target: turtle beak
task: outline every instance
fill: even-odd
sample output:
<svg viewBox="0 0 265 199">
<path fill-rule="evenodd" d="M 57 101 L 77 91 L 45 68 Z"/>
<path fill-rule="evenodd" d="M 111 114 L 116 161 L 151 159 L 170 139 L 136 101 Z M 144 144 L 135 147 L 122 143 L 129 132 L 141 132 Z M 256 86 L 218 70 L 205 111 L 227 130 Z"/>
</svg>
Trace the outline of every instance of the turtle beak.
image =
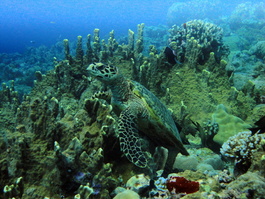
<svg viewBox="0 0 265 199">
<path fill-rule="evenodd" d="M 91 71 L 93 71 L 95 68 L 95 63 L 93 63 L 89 65 L 86 70 Z"/>
<path fill-rule="evenodd" d="M 95 68 L 95 63 L 93 63 L 89 65 L 86 70 L 88 71 L 88 75 L 90 76 L 92 81 L 96 79 L 95 75 L 94 74 L 95 70 L 94 72 Z"/>
</svg>

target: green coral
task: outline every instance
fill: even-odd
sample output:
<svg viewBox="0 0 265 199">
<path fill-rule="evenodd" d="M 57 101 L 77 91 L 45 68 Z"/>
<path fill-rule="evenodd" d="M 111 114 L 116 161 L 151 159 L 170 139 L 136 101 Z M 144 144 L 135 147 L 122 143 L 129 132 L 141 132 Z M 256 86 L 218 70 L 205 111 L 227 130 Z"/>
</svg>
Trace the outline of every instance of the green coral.
<svg viewBox="0 0 265 199">
<path fill-rule="evenodd" d="M 213 140 L 219 144 L 221 145 L 226 141 L 230 138 L 229 137 L 236 135 L 239 131 L 240 132 L 244 131 L 251 127 L 250 125 L 246 123 L 240 118 L 235 116 L 228 113 L 224 105 L 223 104 L 219 104 L 221 105 L 218 105 L 216 111 L 213 113 L 212 118 L 213 121 L 218 123 L 219 127 L 219 130 L 217 134 L 215 135 Z"/>
</svg>

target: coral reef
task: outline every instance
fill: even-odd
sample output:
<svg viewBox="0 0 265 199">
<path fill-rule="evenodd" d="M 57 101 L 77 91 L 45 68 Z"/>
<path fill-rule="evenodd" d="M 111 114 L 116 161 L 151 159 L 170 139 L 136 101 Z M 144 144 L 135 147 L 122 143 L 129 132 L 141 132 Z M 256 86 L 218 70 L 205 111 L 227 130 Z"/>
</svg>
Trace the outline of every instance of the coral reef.
<svg viewBox="0 0 265 199">
<path fill-rule="evenodd" d="M 76 100 L 70 100 L 69 96 L 55 98 L 58 93 L 54 92 L 53 96 L 37 97 L 31 99 L 28 95 L 17 110 L 17 116 L 15 124 L 17 125 L 15 134 L 13 135 L 16 139 L 6 137 L 7 159 L 7 169 L 9 178 L 23 175 L 24 171 L 31 173 L 24 180 L 29 183 L 31 178 L 35 178 L 36 173 L 28 167 L 34 161 L 39 162 L 39 166 L 41 171 L 39 175 L 49 176 L 53 178 L 52 185 L 46 182 L 45 178 L 39 183 L 45 183 L 48 190 L 51 191 L 61 186 L 62 194 L 67 195 L 76 189 L 81 185 L 86 186 L 86 182 L 91 182 L 96 194 L 103 190 L 105 186 L 105 181 L 108 185 L 114 182 L 111 177 L 105 175 L 110 172 L 111 165 L 103 163 L 102 149 L 100 147 L 103 140 L 101 136 L 107 133 L 114 135 L 112 123 L 116 120 L 109 114 L 111 110 L 111 106 L 107 106 L 96 100 L 86 99 L 82 105 L 82 109 L 75 111 L 76 105 Z M 53 87 L 57 85 L 49 81 L 50 76 L 59 77 L 55 72 L 42 78 L 36 85 L 43 86 L 49 82 Z M 25 185 L 23 198 L 32 198 L 36 193 L 31 192 Z M 46 144 L 42 146 L 38 146 L 39 139 L 44 139 Z M 67 135 L 75 135 L 78 131 L 78 138 L 74 137 L 70 141 Z M 55 142 L 55 154 L 51 153 L 52 146 Z M 93 177 L 81 180 L 80 178 L 86 178 L 91 171 Z M 46 165 L 53 171 L 45 173 Z M 45 151 L 49 151 L 50 156 L 45 157 Z M 45 190 L 35 190 L 40 195 L 45 196 L 40 192 Z M 85 174 L 81 177 L 76 174 L 81 172 Z M 99 174 L 97 168 L 103 168 Z M 64 150 L 61 149 L 61 145 L 67 148 Z M 30 160 L 24 157 L 35 157 Z M 39 158 L 35 153 L 42 154 Z M 44 159 L 42 163 L 38 158 Z M 34 147 L 38 147 L 37 151 Z M 85 151 L 86 147 L 89 151 Z M 106 180 L 110 178 L 110 181 Z"/>
<path fill-rule="evenodd" d="M 164 25 L 160 25 L 158 26 L 145 26 L 144 33 L 144 40 L 145 46 L 156 46 L 154 47 L 158 50 L 162 50 L 167 42 L 168 38 L 168 27 Z M 145 55 L 148 55 L 149 51 L 148 53 L 149 49 L 148 48 L 144 48 L 144 51 L 143 51 Z"/>
<path fill-rule="evenodd" d="M 229 27 L 233 33 L 237 35 L 241 38 L 239 43 L 240 50 L 246 50 L 259 41 L 264 41 L 264 37 L 265 11 L 265 3 L 263 2 L 245 2 L 238 4 L 235 9 L 232 13 L 230 17 L 225 21 L 228 22 Z"/>
<path fill-rule="evenodd" d="M 262 60 L 252 55 L 256 55 L 256 51 L 259 52 L 255 45 L 248 51 L 244 51 L 235 53 L 230 62 L 227 66 L 226 70 L 233 75 L 231 75 L 231 80 L 233 84 L 236 89 L 245 92 L 246 88 L 247 89 L 253 90 L 251 95 L 256 96 L 260 95 L 261 93 L 259 94 L 257 89 L 264 90 L 264 80 L 265 74 L 264 69 L 265 65 Z"/>
<path fill-rule="evenodd" d="M 173 25 L 171 29 L 169 30 L 170 34 L 169 45 L 175 54 L 176 58 L 179 62 L 189 61 L 191 67 L 196 67 L 196 64 L 200 64 L 203 65 L 209 58 L 211 52 L 214 52 L 214 55 L 217 62 L 220 62 L 220 60 L 229 54 L 228 46 L 224 45 L 222 39 L 222 29 L 219 27 L 211 23 L 205 22 L 201 20 L 193 20 L 185 23 L 180 26 Z"/>
<path fill-rule="evenodd" d="M 132 194 L 136 196 L 140 196 L 146 198 L 166 198 L 184 196 L 188 194 L 191 194 L 198 191 L 199 189 L 199 182 L 187 180 L 186 178 L 181 176 L 177 176 L 177 174 L 173 173 L 168 177 L 167 178 L 161 177 L 157 178 L 155 181 L 150 179 L 149 177 L 142 174 L 134 176 L 129 179 L 126 184 L 126 189 L 120 187 L 115 189 L 114 193 L 115 192 L 116 196 L 113 198 L 119 198 L 124 195 L 124 198 L 128 193 L 128 197 Z"/>
<path fill-rule="evenodd" d="M 40 46 L 37 48 L 32 47 L 28 47 L 24 53 L 22 54 L 17 53 L 13 54 L 0 54 L 0 81 L 5 83 L 11 87 L 11 80 L 15 82 L 15 88 L 19 95 L 20 100 L 23 95 L 29 93 L 33 85 L 33 81 L 32 81 L 35 77 L 35 72 L 40 71 L 43 73 L 53 69 L 54 63 L 53 63 L 56 59 L 61 60 L 63 59 L 63 54 L 62 50 L 63 50 L 62 42 L 59 42 L 50 47 Z"/>
<path fill-rule="evenodd" d="M 243 51 L 235 51 L 231 53 L 230 61 L 226 67 L 227 71 L 232 74 L 231 76 L 231 80 L 235 88 L 244 92 L 247 90 L 252 92 L 252 96 L 259 98 L 263 95 L 265 87 L 264 86 L 264 79 L 265 75 L 264 66 L 265 68 L 264 59 L 264 38 L 260 41 L 256 42 L 251 39 L 253 46 L 249 47 L 245 47 Z M 262 103 L 261 100 L 259 100 L 259 103 Z M 245 27 L 248 28 L 250 27 Z M 251 30 L 246 30 L 249 31 Z"/>
<path fill-rule="evenodd" d="M 196 163 L 195 155 L 203 160 L 205 153 L 197 149 L 201 146 L 199 133 L 193 124 L 197 122 L 200 126 L 204 127 L 203 122 L 208 121 L 218 104 L 225 104 L 233 115 L 239 117 L 243 120 L 248 119 L 249 124 L 254 124 L 262 110 L 257 107 L 262 105 L 260 97 L 265 95 L 264 89 L 256 88 L 259 92 L 259 97 L 255 96 L 257 92 L 253 92 L 251 84 L 241 91 L 231 87 L 231 75 L 225 69 L 227 63 L 223 59 L 225 53 L 216 59 L 217 54 L 224 51 L 216 51 L 215 46 L 202 45 L 196 37 L 187 47 L 189 54 L 185 54 L 189 59 L 184 59 L 182 64 L 177 64 L 173 66 L 167 62 L 164 52 L 159 52 L 153 45 L 149 48 L 148 55 L 143 54 L 144 48 L 144 24 L 138 26 L 137 36 L 129 29 L 127 43 L 119 44 L 116 39 L 113 30 L 106 42 L 100 39 L 100 30 L 96 29 L 93 34 L 83 38 L 79 36 L 77 40 L 76 55 L 72 56 L 73 48 L 72 43 L 66 40 L 59 49 L 65 53 L 65 58 L 53 59 L 57 52 L 51 57 L 55 68 L 45 74 L 41 68 L 32 68 L 33 73 L 36 77 L 36 81 L 32 82 L 33 87 L 30 93 L 19 98 L 16 89 L 16 84 L 3 84 L 3 88 L 0 92 L 0 128 L 1 132 L 0 143 L 0 183 L 6 192 L 0 192 L 0 198 L 22 196 L 23 199 L 40 198 L 105 198 L 118 197 L 117 187 L 126 187 L 126 183 L 131 177 L 143 172 L 128 161 L 122 155 L 117 137 L 117 116 L 113 111 L 109 101 L 93 98 L 93 94 L 97 91 L 106 91 L 105 87 L 99 82 L 88 77 L 86 69 L 88 64 L 95 61 L 109 62 L 119 67 L 122 72 L 127 78 L 139 81 L 149 89 L 163 102 L 170 108 L 176 123 L 180 124 L 179 129 L 193 150 L 198 151 L 190 161 Z M 232 192 L 241 192 L 232 183 L 243 182 L 244 178 L 231 178 L 230 174 L 223 171 L 216 171 L 222 161 L 212 154 L 196 171 L 188 170 L 176 173 L 175 176 L 184 177 L 189 180 L 200 182 L 200 190 L 185 196 L 201 198 L 227 196 Z M 161 178 L 157 182 L 147 180 L 142 192 L 135 196 L 144 195 L 148 198 L 162 197 L 178 197 L 164 190 L 167 178 Z M 192 21 L 190 27 L 199 27 L 210 32 L 210 41 L 215 41 L 218 45 L 222 46 L 218 27 L 205 22 Z M 255 172 L 259 169 L 264 178 L 264 155 L 263 151 L 256 151 L 253 155 L 249 172 Z M 16 180 L 23 178 L 23 190 L 17 191 Z M 208 47 L 203 57 L 197 53 L 204 47 Z M 262 180 L 257 180 L 252 189 L 262 185 Z M 152 183 L 156 185 L 156 190 L 144 189 L 152 187 Z M 241 183 L 239 187 L 243 186 L 247 189 L 250 185 Z M 29 53 L 35 59 L 34 48 Z M 195 138 L 199 138 L 199 144 L 192 142 Z M 253 193 L 260 197 L 262 190 Z M 193 44 L 195 39 L 200 46 Z M 123 191 L 131 195 L 131 191 Z M 211 131 L 210 127 L 203 130 Z M 52 51 L 48 51 L 48 58 Z M 228 189 L 231 183 L 232 190 Z M 82 46 L 85 42 L 86 49 Z M 181 31 L 186 30 L 182 26 Z M 30 64 L 24 66 L 30 68 Z M 19 62 L 15 60 L 12 64 Z M 196 66 L 191 65 L 192 61 Z"/>
<path fill-rule="evenodd" d="M 249 51 L 250 51 L 250 53 L 255 55 L 259 58 L 263 60 L 265 60 L 265 41 L 260 41 L 252 47 L 251 48 Z"/>
<path fill-rule="evenodd" d="M 256 172 L 248 172 L 240 176 L 234 181 L 228 184 L 226 188 L 220 195 L 221 198 L 246 198 L 260 198 L 264 197 L 264 187 L 265 189 L 264 177 L 258 176 L 260 175 Z"/>
</svg>

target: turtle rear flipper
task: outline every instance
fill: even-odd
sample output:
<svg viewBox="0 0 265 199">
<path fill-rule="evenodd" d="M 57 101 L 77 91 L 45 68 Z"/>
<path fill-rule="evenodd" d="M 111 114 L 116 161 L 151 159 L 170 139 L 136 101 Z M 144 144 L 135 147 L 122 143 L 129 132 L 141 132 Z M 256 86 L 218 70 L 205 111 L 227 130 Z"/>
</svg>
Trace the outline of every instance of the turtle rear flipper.
<svg viewBox="0 0 265 199">
<path fill-rule="evenodd" d="M 140 168 L 144 168 L 148 166 L 148 161 L 146 157 L 146 155 L 142 150 L 141 144 L 142 146 L 141 140 L 139 136 L 135 121 L 137 116 L 130 107 L 129 107 L 122 111 L 119 118 L 118 127 L 120 144 L 121 150 L 125 155 L 129 161 L 130 161 Z"/>
<path fill-rule="evenodd" d="M 175 147 L 168 147 L 168 157 L 165 165 L 164 170 L 162 174 L 163 175 L 161 176 L 166 178 L 168 175 L 169 174 L 173 172 L 173 167 L 175 162 L 176 156 L 177 158 L 178 153 L 180 153 L 179 149 Z"/>
</svg>

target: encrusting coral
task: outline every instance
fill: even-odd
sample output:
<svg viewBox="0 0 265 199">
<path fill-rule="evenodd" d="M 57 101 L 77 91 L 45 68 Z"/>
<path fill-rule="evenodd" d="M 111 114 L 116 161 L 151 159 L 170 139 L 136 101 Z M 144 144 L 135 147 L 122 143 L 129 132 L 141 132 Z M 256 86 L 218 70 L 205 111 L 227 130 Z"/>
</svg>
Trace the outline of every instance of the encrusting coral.
<svg viewBox="0 0 265 199">
<path fill-rule="evenodd" d="M 214 136 L 213 140 L 219 144 L 221 145 L 231 137 L 239 132 L 246 130 L 251 127 L 250 125 L 246 123 L 240 118 L 235 116 L 228 113 L 227 110 L 223 104 L 221 104 L 217 106 L 216 110 L 213 114 L 212 117 L 212 121 L 217 123 L 219 127 L 217 134 Z"/>
</svg>

